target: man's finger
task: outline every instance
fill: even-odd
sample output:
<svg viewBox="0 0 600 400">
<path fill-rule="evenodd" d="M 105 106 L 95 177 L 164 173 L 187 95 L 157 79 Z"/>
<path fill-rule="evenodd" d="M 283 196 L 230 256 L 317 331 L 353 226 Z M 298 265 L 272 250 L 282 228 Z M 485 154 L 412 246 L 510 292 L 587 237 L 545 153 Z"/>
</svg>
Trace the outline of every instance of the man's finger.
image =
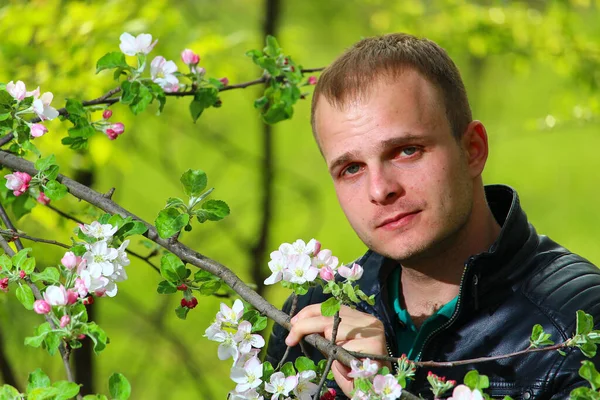
<svg viewBox="0 0 600 400">
<path fill-rule="evenodd" d="M 340 388 L 346 396 L 350 397 L 350 393 L 352 392 L 353 388 L 353 379 L 348 377 L 348 373 L 350 372 L 350 369 L 346 367 L 338 361 L 333 361 L 332 365 L 331 370 L 334 376 L 334 378 Z"/>
<path fill-rule="evenodd" d="M 285 341 L 286 345 L 290 346 L 294 346 L 306 335 L 314 333 L 323 334 L 328 326 L 332 325 L 332 319 L 329 317 L 318 316 L 310 318 L 304 318 L 294 323 Z"/>
</svg>

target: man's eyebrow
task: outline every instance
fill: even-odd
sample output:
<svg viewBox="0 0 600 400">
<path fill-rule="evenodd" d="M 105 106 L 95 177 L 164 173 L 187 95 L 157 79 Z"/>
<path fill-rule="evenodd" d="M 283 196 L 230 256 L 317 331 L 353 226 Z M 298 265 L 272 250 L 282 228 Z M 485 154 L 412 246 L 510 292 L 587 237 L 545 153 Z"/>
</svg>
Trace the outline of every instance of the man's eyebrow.
<svg viewBox="0 0 600 400">
<path fill-rule="evenodd" d="M 400 136 L 384 140 L 380 142 L 376 145 L 381 151 L 391 148 L 397 147 L 412 142 L 425 139 L 426 138 L 422 135 L 411 133 Z M 357 157 L 356 153 L 350 152 L 346 152 L 334 160 L 331 164 L 329 168 L 330 172 L 334 171 L 337 167 L 344 164 Z"/>
</svg>

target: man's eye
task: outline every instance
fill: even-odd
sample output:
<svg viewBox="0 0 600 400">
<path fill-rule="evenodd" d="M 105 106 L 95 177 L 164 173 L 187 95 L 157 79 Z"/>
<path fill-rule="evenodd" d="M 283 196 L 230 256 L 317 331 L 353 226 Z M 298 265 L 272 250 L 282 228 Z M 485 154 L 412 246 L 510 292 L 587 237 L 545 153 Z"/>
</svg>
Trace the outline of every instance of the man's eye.
<svg viewBox="0 0 600 400">
<path fill-rule="evenodd" d="M 361 167 L 357 164 L 355 164 L 348 166 L 343 172 L 343 174 L 354 174 L 359 172 L 360 168 Z"/>
<path fill-rule="evenodd" d="M 402 154 L 402 153 L 407 156 L 410 156 L 414 154 L 418 151 L 417 147 L 413 146 L 409 147 L 407 147 L 402 149 L 400 153 Z"/>
</svg>

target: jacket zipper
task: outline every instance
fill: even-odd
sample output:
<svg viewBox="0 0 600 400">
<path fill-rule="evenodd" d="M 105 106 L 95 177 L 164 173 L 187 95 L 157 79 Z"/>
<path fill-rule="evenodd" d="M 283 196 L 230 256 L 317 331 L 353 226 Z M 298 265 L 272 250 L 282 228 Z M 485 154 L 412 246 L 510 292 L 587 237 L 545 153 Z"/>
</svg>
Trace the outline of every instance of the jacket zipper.
<svg viewBox="0 0 600 400">
<path fill-rule="evenodd" d="M 464 285 L 464 281 L 470 265 L 474 257 L 470 257 L 465 264 L 465 268 L 462 275 L 460 284 L 459 288 L 459 293 L 455 310 L 451 318 L 444 324 L 429 334 L 423 343 L 421 350 L 414 361 L 421 361 L 422 353 L 428 344 L 431 338 L 439 332 L 446 329 L 449 326 L 455 321 L 459 313 L 459 310 L 461 306 L 462 294 L 462 289 Z M 474 290 L 474 294 L 476 294 L 476 288 L 479 282 L 478 275 L 475 275 L 473 282 Z M 477 299 L 475 299 L 476 305 L 477 308 Z"/>
</svg>

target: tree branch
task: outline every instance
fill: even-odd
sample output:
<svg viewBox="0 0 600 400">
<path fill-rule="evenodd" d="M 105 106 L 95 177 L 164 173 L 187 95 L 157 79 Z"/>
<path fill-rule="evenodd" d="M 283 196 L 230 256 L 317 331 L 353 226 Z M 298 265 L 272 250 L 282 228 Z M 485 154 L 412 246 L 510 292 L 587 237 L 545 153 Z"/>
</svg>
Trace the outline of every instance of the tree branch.
<svg viewBox="0 0 600 400">
<path fill-rule="evenodd" d="M 318 388 L 312 400 L 319 400 L 321 391 L 324 385 L 334 360 L 336 350 L 334 350 L 329 356 L 324 370 L 320 381 L 318 385 Z M 339 315 L 339 311 L 337 311 L 334 316 L 334 320 L 333 327 L 332 331 L 331 344 L 335 345 L 338 329 L 341 322 L 341 319 Z"/>
<path fill-rule="evenodd" d="M 0 234 L 6 238 L 11 239 L 15 237 L 19 237 L 25 239 L 35 242 L 50 244 L 65 248 L 69 250 L 71 246 L 63 243 L 52 240 L 40 238 L 33 237 L 28 235 L 24 233 L 20 233 L 12 230 L 6 230 L 0 229 Z"/>
</svg>

